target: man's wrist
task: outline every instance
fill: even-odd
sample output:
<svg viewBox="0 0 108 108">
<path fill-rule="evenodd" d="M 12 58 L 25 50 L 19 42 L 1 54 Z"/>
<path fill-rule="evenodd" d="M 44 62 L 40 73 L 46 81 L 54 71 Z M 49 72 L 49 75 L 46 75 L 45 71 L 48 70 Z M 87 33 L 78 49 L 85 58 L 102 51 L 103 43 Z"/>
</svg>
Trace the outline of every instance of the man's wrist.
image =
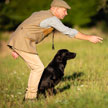
<svg viewBox="0 0 108 108">
<path fill-rule="evenodd" d="M 88 40 L 89 41 L 91 36 L 90 35 L 86 35 L 82 33 L 78 32 L 76 36 L 75 37 L 75 38 L 84 40 Z"/>
</svg>

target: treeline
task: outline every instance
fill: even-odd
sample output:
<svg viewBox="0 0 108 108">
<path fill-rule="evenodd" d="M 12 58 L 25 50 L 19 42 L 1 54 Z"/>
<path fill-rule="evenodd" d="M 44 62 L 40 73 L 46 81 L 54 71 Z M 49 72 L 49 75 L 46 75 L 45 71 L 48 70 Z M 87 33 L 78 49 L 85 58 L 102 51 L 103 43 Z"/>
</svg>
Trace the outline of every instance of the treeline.
<svg viewBox="0 0 108 108">
<path fill-rule="evenodd" d="M 75 25 L 83 27 L 87 27 L 99 24 L 104 28 L 108 28 L 108 0 L 65 0 L 71 7 L 72 9 L 67 11 L 69 15 L 62 21 L 66 24 L 70 26 L 74 26 Z M 50 8 L 50 3 L 51 5 L 52 0 L 0 0 L 0 31 L 10 31 L 15 29 L 20 23 L 34 12 L 37 11 L 42 10 L 46 10 Z"/>
</svg>

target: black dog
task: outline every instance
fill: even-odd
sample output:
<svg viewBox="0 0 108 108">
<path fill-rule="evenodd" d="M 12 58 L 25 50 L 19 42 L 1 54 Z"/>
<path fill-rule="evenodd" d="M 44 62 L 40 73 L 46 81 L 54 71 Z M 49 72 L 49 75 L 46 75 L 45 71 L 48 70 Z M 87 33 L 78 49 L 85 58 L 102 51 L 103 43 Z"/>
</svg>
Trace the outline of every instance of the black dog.
<svg viewBox="0 0 108 108">
<path fill-rule="evenodd" d="M 54 58 L 44 70 L 44 71 L 41 78 L 38 88 L 38 94 L 43 93 L 46 98 L 46 96 L 45 92 L 47 91 L 49 95 L 53 95 L 55 90 L 54 88 L 56 84 L 57 85 L 59 83 L 64 75 L 64 70 L 67 63 L 67 60 L 75 58 L 76 54 L 77 53 L 70 52 L 66 49 L 62 49 L 58 51 Z"/>
</svg>

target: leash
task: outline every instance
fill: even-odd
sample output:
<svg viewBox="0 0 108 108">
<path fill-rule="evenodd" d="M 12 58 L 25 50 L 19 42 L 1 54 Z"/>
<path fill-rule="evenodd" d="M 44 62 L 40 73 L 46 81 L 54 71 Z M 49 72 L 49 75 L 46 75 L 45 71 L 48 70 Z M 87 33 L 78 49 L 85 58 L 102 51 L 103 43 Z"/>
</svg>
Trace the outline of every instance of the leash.
<svg viewBox="0 0 108 108">
<path fill-rule="evenodd" d="M 54 44 L 54 34 L 55 30 L 54 29 L 52 36 L 52 50 L 54 50 L 55 49 Z"/>
</svg>

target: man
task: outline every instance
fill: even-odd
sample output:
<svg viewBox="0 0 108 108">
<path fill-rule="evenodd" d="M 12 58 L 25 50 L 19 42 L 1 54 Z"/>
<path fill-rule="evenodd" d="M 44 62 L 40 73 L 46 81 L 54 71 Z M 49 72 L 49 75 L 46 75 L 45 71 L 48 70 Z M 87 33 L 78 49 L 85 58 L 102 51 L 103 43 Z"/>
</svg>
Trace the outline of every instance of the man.
<svg viewBox="0 0 108 108">
<path fill-rule="evenodd" d="M 95 36 L 86 35 L 79 32 L 75 29 L 72 29 L 66 26 L 59 20 L 62 19 L 67 15 L 67 9 L 71 9 L 71 8 L 65 1 L 61 0 L 53 0 L 51 4 L 51 6 L 50 10 L 35 12 L 28 18 L 23 22 L 21 23 L 13 34 L 8 43 L 8 46 L 13 50 L 12 54 L 14 58 L 17 58 L 19 54 L 24 60 L 30 68 L 31 70 L 28 82 L 28 87 L 26 91 L 25 98 L 26 99 L 35 99 L 37 95 L 38 86 L 44 67 L 36 51 L 36 47 L 35 44 L 37 44 L 40 42 L 51 33 L 55 29 L 59 31 L 68 36 L 73 37 L 79 39 L 87 40 L 94 43 L 102 42 L 103 39 L 101 37 Z"/>
</svg>

